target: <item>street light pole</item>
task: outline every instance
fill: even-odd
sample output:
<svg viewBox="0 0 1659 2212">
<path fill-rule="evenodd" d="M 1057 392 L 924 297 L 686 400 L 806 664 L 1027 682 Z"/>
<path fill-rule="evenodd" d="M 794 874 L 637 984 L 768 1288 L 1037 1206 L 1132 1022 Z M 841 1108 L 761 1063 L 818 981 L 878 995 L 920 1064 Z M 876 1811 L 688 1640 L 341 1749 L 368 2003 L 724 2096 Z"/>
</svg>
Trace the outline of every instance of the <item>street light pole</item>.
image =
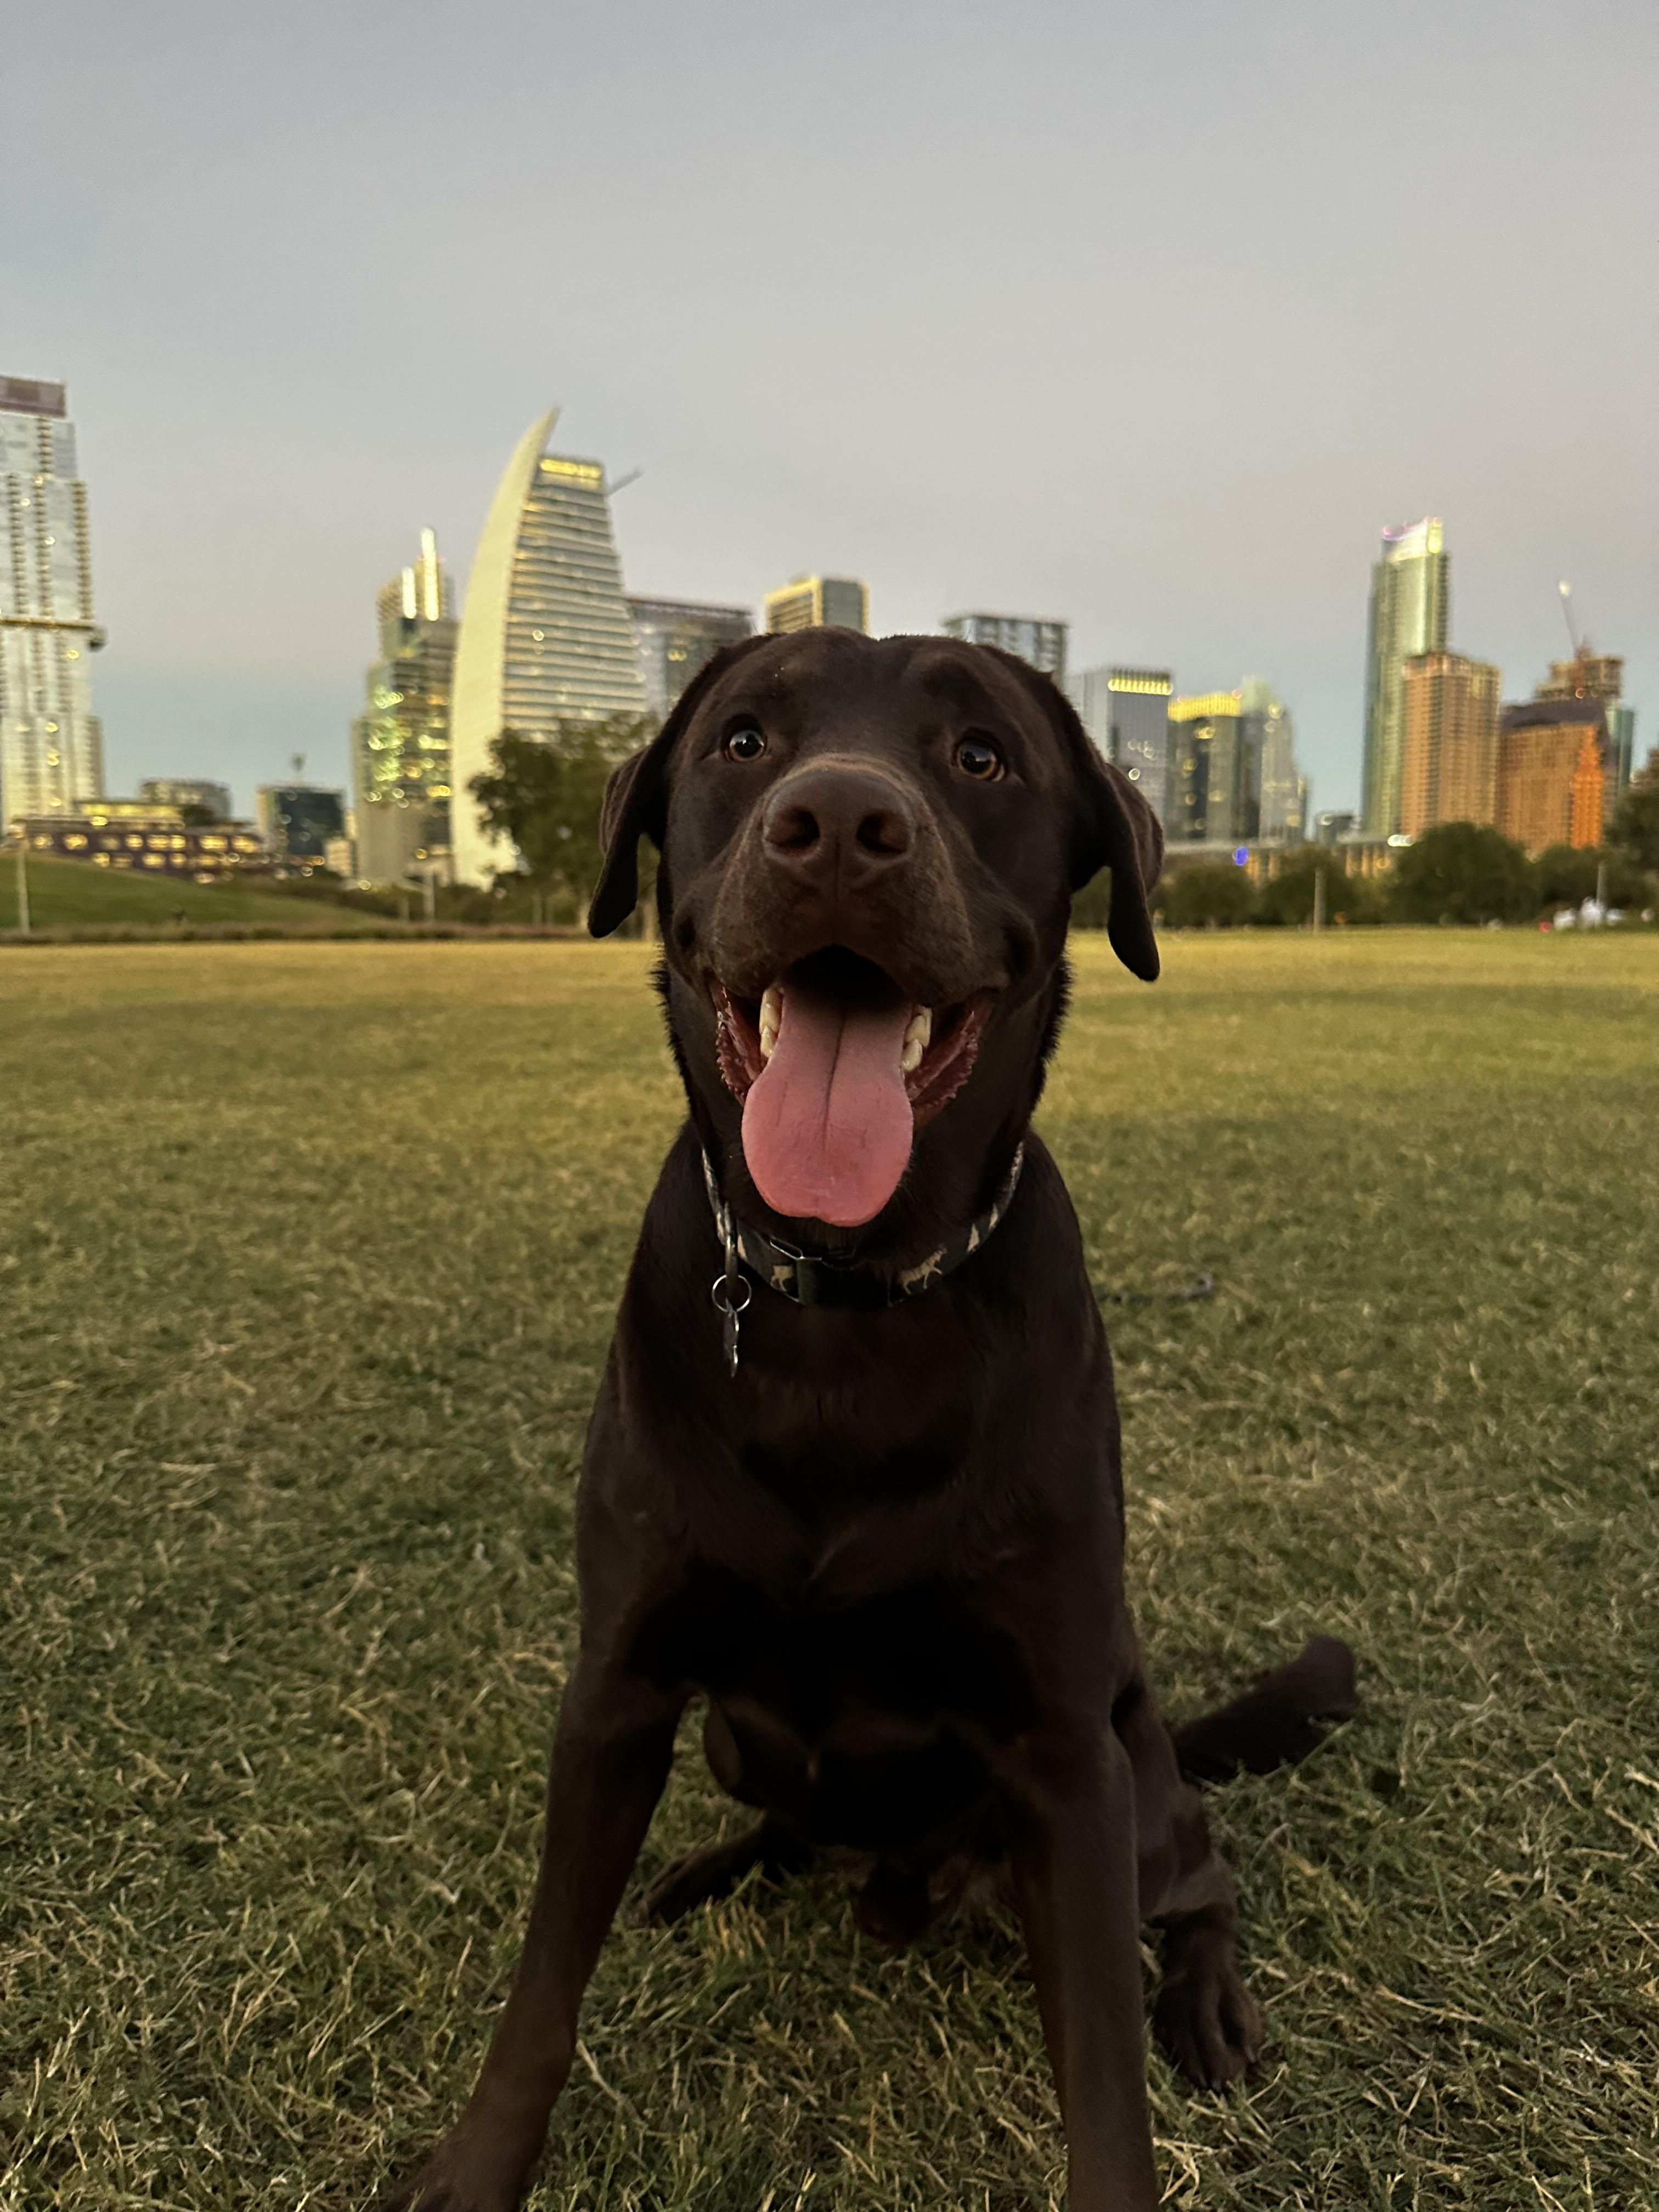
<svg viewBox="0 0 1659 2212">
<path fill-rule="evenodd" d="M 16 883 L 16 897 L 19 933 L 26 937 L 31 934 L 31 922 L 27 866 L 27 838 L 20 829 L 15 859 Z"/>
</svg>

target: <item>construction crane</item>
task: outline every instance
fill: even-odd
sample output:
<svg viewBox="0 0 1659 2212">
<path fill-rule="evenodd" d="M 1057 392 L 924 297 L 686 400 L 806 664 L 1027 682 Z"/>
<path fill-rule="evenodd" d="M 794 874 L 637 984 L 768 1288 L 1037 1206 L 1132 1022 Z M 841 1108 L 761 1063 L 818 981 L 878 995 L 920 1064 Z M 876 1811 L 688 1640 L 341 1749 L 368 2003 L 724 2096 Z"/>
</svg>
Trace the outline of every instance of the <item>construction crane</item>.
<svg viewBox="0 0 1659 2212">
<path fill-rule="evenodd" d="M 1574 623 L 1571 607 L 1572 587 L 1569 580 L 1562 580 L 1558 586 L 1575 661 L 1584 658 L 1586 647 L 1582 644 Z"/>
</svg>

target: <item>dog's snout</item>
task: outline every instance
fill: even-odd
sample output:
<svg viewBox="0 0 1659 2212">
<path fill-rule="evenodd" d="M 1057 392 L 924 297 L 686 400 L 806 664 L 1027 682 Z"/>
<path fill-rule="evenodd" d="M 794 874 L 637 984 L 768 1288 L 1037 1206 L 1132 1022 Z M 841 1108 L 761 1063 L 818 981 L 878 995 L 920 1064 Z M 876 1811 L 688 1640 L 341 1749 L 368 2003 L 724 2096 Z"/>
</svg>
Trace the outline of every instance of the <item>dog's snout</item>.
<svg viewBox="0 0 1659 2212">
<path fill-rule="evenodd" d="M 791 775 L 773 792 L 763 819 L 763 841 L 769 858 L 797 872 L 858 878 L 905 860 L 916 845 L 917 824 L 914 806 L 898 785 L 875 770 L 826 763 Z"/>
</svg>

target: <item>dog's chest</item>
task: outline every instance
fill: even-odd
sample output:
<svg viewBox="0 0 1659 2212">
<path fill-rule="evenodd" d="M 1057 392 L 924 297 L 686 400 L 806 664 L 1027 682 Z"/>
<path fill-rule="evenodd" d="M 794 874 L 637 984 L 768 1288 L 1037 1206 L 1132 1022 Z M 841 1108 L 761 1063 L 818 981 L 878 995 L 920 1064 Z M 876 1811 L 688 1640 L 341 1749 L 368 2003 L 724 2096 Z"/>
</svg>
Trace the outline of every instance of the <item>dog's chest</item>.
<svg viewBox="0 0 1659 2212">
<path fill-rule="evenodd" d="M 647 1627 L 640 1654 L 654 1673 L 707 1693 L 710 1710 L 705 1740 L 711 1766 L 722 1785 L 746 1802 L 790 1814 L 823 1839 L 881 1848 L 910 1839 L 982 1796 L 990 1786 L 987 1753 L 1030 1725 L 1035 1698 L 1024 1658 L 1013 1638 L 975 1611 L 970 1595 L 935 1583 L 906 1589 L 864 1602 L 830 1607 L 782 1601 L 726 1573 L 703 1575 Z"/>
</svg>

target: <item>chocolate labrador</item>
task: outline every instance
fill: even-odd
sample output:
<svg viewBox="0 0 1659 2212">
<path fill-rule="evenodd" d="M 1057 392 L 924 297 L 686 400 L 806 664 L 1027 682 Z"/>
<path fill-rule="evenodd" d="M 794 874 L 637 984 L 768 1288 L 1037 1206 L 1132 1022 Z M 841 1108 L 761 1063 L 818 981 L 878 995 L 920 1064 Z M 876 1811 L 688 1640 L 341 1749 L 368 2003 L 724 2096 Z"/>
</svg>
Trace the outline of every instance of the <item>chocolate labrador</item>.
<svg viewBox="0 0 1659 2212">
<path fill-rule="evenodd" d="M 999 1863 L 1012 1877 L 1066 2135 L 1072 2212 L 1151 2212 L 1159 2199 L 1145 2085 L 1140 1923 L 1163 1932 L 1156 2034 L 1194 2082 L 1226 2084 L 1251 2064 L 1261 2030 L 1236 1957 L 1236 1895 L 1191 1779 L 1298 1757 L 1352 1701 L 1352 1656 L 1323 1638 L 1236 1704 L 1171 1737 L 1158 1712 L 1124 1595 L 1119 1430 L 1109 1352 L 1066 1188 L 1030 1122 L 1065 1006 L 1070 896 L 1107 867 L 1112 946 L 1147 981 L 1159 968 L 1148 902 L 1162 852 L 1158 823 L 1130 782 L 1101 760 L 1058 689 L 1012 656 L 951 641 L 817 630 L 728 648 L 699 675 L 657 738 L 611 778 L 592 931 L 613 931 L 635 907 L 638 840 L 658 845 L 662 994 L 690 1111 L 648 1205 L 587 1440 L 577 1513 L 581 1644 L 556 1723 L 541 1865 L 520 1966 L 475 2092 L 453 2132 L 385 2204 L 432 2212 L 509 2212 L 526 2190 L 574 2055 L 580 2002 L 665 1781 L 682 1711 L 702 1698 L 709 1766 L 758 1822 L 667 1870 L 647 1900 L 664 1917 L 835 1844 L 867 1855 L 860 1917 L 883 1936 L 914 1936 L 963 1864 Z"/>
</svg>

